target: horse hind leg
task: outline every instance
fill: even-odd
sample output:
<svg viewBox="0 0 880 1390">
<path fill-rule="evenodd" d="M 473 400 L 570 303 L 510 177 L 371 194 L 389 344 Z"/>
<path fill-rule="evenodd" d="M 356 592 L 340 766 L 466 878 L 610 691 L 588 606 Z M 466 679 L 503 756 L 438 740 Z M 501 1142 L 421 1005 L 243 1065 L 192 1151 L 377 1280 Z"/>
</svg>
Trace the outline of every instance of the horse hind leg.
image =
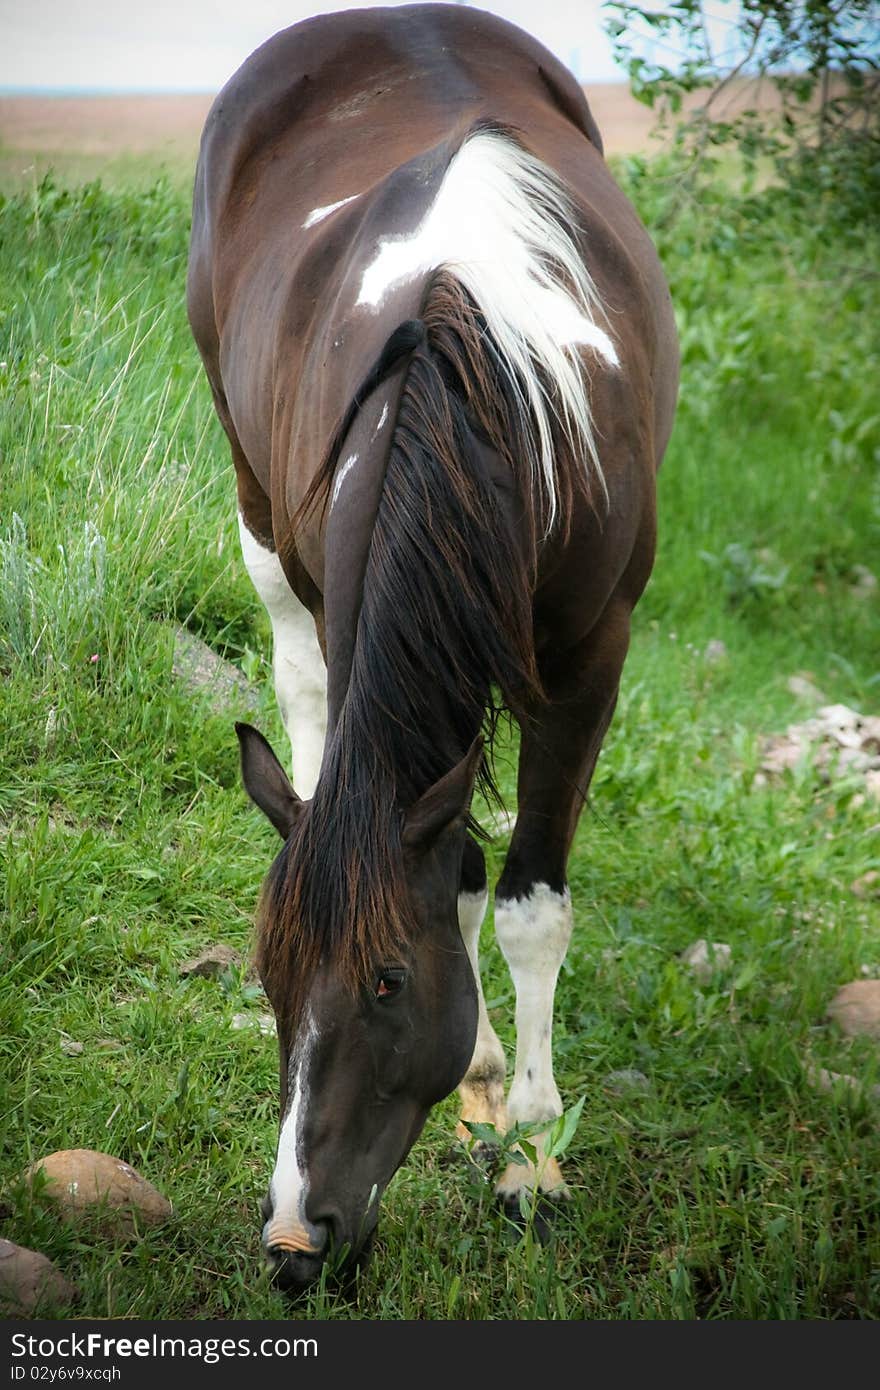
<svg viewBox="0 0 880 1390">
<path fill-rule="evenodd" d="M 275 690 L 279 708 L 292 749 L 294 784 L 300 796 L 310 798 L 316 786 L 323 756 L 327 722 L 326 671 L 312 615 L 291 589 L 276 553 L 261 543 L 249 528 L 240 511 L 239 526 L 242 553 L 248 573 L 270 617 L 273 633 L 273 670 Z"/>
<path fill-rule="evenodd" d="M 478 1029 L 473 1056 L 467 1072 L 459 1087 L 461 1113 L 456 1132 L 461 1141 L 470 1142 L 472 1135 L 465 1122 L 493 1125 L 500 1135 L 506 1131 L 505 1086 L 506 1078 L 506 1064 L 505 1053 L 488 1017 L 479 969 L 479 946 L 480 930 L 488 902 L 488 889 L 483 854 L 476 842 L 468 838 L 465 845 L 458 909 L 459 922 L 463 942 L 472 966 L 478 997 Z M 485 1154 L 485 1146 L 479 1141 L 473 1149 L 478 1156 Z"/>
<path fill-rule="evenodd" d="M 496 890 L 495 931 L 516 991 L 516 1061 L 507 1107 L 510 1124 L 549 1125 L 562 1113 L 562 1102 L 553 1073 L 552 1026 L 556 984 L 573 929 L 572 907 L 566 879 L 568 853 L 601 745 L 612 716 L 629 637 L 629 607 L 615 604 L 580 647 L 566 656 L 566 668 L 543 676 L 551 704 L 535 712 L 522 731 L 518 781 L 518 816 L 505 866 Z M 536 1191 L 558 1199 L 570 1195 L 557 1159 L 546 1154 L 546 1129 L 533 1136 L 538 1165 L 510 1163 L 495 1188 L 510 1215 L 519 1218 L 521 1194 Z"/>
</svg>

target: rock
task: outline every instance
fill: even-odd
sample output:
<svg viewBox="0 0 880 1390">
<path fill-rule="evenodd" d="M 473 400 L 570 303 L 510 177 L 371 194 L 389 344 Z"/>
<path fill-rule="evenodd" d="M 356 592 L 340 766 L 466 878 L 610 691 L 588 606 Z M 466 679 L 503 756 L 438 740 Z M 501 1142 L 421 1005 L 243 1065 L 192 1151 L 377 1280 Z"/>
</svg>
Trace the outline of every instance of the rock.
<svg viewBox="0 0 880 1390">
<path fill-rule="evenodd" d="M 122 1234 L 131 1234 L 143 1227 L 161 1224 L 172 1215 L 172 1204 L 150 1183 L 128 1164 L 108 1154 L 84 1149 L 73 1149 L 54 1153 L 32 1165 L 26 1174 L 31 1183 L 38 1172 L 46 1177 L 40 1193 L 57 1204 L 67 1220 L 92 1213 L 100 1214 L 113 1229 Z"/>
<path fill-rule="evenodd" d="M 251 1028 L 257 1028 L 263 1035 L 273 1035 L 276 1031 L 276 1022 L 274 1016 L 268 1013 L 237 1013 L 232 1016 L 231 1026 L 234 1030 L 239 1031 Z"/>
<path fill-rule="evenodd" d="M 878 585 L 877 577 L 865 565 L 857 564 L 852 567 L 851 574 L 854 581 L 851 586 L 851 593 L 858 598 L 870 598 L 875 595 Z"/>
<path fill-rule="evenodd" d="M 787 679 L 787 690 L 797 698 L 807 700 L 817 705 L 823 704 L 826 698 L 816 685 L 811 672 L 800 671 L 794 674 Z"/>
<path fill-rule="evenodd" d="M 29 1317 L 44 1310 L 57 1311 L 67 1307 L 77 1298 L 77 1291 L 46 1256 L 4 1239 L 0 1239 L 0 1311 L 5 1316 Z"/>
<path fill-rule="evenodd" d="M 631 1068 L 625 1068 L 610 1072 L 603 1078 L 603 1085 L 614 1094 L 620 1096 L 635 1093 L 647 1093 L 652 1089 L 650 1079 L 639 1070 Z"/>
<path fill-rule="evenodd" d="M 850 886 L 852 893 L 856 896 L 863 899 L 872 898 L 880 898 L 880 871 L 870 870 L 854 880 Z"/>
<path fill-rule="evenodd" d="M 711 943 L 701 937 L 680 954 L 680 959 L 702 985 L 709 983 L 715 975 L 729 968 L 732 958 L 730 945 L 715 942 Z"/>
<path fill-rule="evenodd" d="M 837 1090 L 860 1093 L 865 1090 L 874 1100 L 880 1099 L 880 1085 L 873 1085 L 866 1089 L 854 1076 L 834 1072 L 821 1067 L 807 1066 L 806 1075 L 809 1083 L 813 1088 L 825 1093 L 832 1093 Z"/>
<path fill-rule="evenodd" d="M 240 670 L 213 651 L 207 644 L 183 627 L 176 624 L 173 628 L 173 646 L 172 673 L 184 688 L 194 694 L 206 693 L 208 702 L 215 713 L 226 714 L 231 705 L 245 708 L 253 712 L 259 711 L 259 699 L 257 693 Z"/>
<path fill-rule="evenodd" d="M 840 988 L 828 1007 L 827 1014 L 841 1029 L 848 1036 L 864 1035 L 880 1039 L 880 979 L 851 981 Z"/>
<path fill-rule="evenodd" d="M 705 649 L 704 658 L 708 665 L 717 665 L 727 660 L 728 652 L 726 645 L 721 639 L 711 639 Z"/>
<path fill-rule="evenodd" d="M 236 950 L 226 945 L 218 943 L 208 948 L 198 956 L 183 963 L 178 970 L 181 977 L 198 976 L 208 978 L 218 978 L 228 967 L 241 964 L 241 956 Z"/>
<path fill-rule="evenodd" d="M 789 726 L 785 733 L 765 739 L 762 744 L 761 774 L 773 777 L 793 769 L 803 762 L 810 762 L 821 771 L 826 781 L 835 776 L 860 774 L 864 777 L 866 791 L 875 796 L 880 785 L 880 717 L 868 716 L 841 704 L 821 706 L 812 718 Z"/>
</svg>

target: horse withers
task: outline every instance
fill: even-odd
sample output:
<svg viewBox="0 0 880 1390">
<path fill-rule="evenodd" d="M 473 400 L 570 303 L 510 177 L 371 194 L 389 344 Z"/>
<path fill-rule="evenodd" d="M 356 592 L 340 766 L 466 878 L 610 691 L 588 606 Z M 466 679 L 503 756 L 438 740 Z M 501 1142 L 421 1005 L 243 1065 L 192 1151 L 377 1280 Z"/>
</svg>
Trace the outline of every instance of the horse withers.
<svg viewBox="0 0 880 1390">
<path fill-rule="evenodd" d="M 236 466 L 242 556 L 273 623 L 275 690 L 293 753 L 294 787 L 266 740 L 251 726 L 238 725 L 244 786 L 282 838 L 258 905 L 258 966 L 278 1021 L 281 1106 L 277 1156 L 264 1207 L 263 1244 L 279 1282 L 295 1290 L 309 1285 L 333 1251 L 352 1264 L 369 1248 L 382 1194 L 438 1101 L 460 1086 L 463 1122 L 549 1124 L 562 1110 L 551 1058 L 554 989 L 573 926 L 565 866 L 579 813 L 614 706 L 634 608 L 652 568 L 655 540 L 655 475 L 671 430 L 677 386 L 677 343 L 668 293 L 651 241 L 605 165 L 599 133 L 575 79 L 529 36 L 491 15 L 444 4 L 323 15 L 277 34 L 248 60 L 215 100 L 203 134 L 195 185 L 188 290 L 189 317 Z M 490 742 L 501 707 L 520 725 L 517 820 L 495 898 L 495 930 L 516 987 L 516 1062 L 508 1096 L 504 1053 L 488 1018 L 479 977 L 478 940 L 489 891 L 470 804 L 476 781 L 491 786 Z M 567 1195 L 563 1173 L 537 1140 L 538 1164 L 510 1164 L 496 1191 L 515 1213 L 524 1189 L 555 1199 Z"/>
</svg>

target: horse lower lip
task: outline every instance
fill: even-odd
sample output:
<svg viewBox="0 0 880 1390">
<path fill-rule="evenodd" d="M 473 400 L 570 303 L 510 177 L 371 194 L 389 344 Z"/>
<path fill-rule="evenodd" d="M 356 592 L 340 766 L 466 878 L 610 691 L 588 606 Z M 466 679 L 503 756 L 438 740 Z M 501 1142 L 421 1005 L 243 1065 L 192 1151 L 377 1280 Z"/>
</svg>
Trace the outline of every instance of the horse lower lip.
<svg viewBox="0 0 880 1390">
<path fill-rule="evenodd" d="M 287 1294 L 294 1296 L 303 1292 L 315 1282 L 321 1271 L 324 1260 L 318 1255 L 305 1255 L 300 1252 L 293 1253 L 268 1251 L 268 1268 L 271 1280 L 275 1284 Z"/>
</svg>

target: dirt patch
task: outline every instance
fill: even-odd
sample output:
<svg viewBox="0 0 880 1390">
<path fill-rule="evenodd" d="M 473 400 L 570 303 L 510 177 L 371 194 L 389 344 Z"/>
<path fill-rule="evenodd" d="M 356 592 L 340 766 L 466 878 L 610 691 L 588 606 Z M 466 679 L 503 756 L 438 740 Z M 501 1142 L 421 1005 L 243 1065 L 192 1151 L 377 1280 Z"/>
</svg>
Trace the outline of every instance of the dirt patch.
<svg viewBox="0 0 880 1390">
<path fill-rule="evenodd" d="M 172 95 L 40 96 L 9 96 L 0 98 L 0 141 L 8 164 L 11 155 L 45 166 L 51 161 L 61 170 L 72 160 L 78 168 L 82 161 L 112 161 L 124 156 L 147 156 L 151 163 L 194 166 L 201 132 L 213 98 L 212 94 L 176 94 Z M 652 111 L 634 100 L 626 84 L 595 84 L 586 91 L 609 153 L 632 153 L 647 149 L 656 120 Z"/>
<path fill-rule="evenodd" d="M 162 95 L 63 97 L 0 97 L 0 139 L 7 149 L 34 152 L 54 151 L 67 153 L 116 155 L 123 153 L 191 153 L 194 159 L 202 127 L 213 98 L 210 94 Z"/>
</svg>

